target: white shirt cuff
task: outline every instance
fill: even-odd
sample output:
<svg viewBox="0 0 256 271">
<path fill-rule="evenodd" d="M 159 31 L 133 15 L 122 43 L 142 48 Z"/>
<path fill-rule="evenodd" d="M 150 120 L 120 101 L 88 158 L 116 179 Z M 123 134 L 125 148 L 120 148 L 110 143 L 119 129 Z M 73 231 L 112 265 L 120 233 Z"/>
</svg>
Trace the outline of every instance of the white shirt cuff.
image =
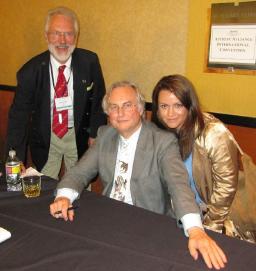
<svg viewBox="0 0 256 271">
<path fill-rule="evenodd" d="M 60 188 L 62 189 L 58 189 L 56 194 L 56 198 L 61 197 L 65 197 L 69 199 L 71 203 L 72 204 L 74 200 L 76 200 L 78 198 L 79 194 L 78 192 L 72 189 L 68 188 Z"/>
<path fill-rule="evenodd" d="M 188 229 L 194 227 L 198 227 L 203 229 L 203 227 L 200 214 L 196 213 L 191 213 L 184 215 L 181 219 L 182 224 L 183 224 L 184 233 L 187 237 L 189 236 L 188 231 Z"/>
</svg>

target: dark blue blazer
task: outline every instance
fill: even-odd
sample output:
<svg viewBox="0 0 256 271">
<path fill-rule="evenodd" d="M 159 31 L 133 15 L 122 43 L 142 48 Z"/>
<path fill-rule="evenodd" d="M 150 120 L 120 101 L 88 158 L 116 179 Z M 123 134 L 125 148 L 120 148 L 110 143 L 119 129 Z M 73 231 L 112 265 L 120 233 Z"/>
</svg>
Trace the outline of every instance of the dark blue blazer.
<svg viewBox="0 0 256 271">
<path fill-rule="evenodd" d="M 19 158 L 24 162 L 26 161 L 27 146 L 29 143 L 32 160 L 38 170 L 41 170 L 47 161 L 50 144 L 51 126 L 50 87 L 50 76 L 49 69 L 50 53 L 47 51 L 28 61 L 17 73 L 17 87 L 14 99 L 9 112 L 9 117 L 7 137 L 7 151 L 11 148 L 15 149 Z M 105 85 L 99 61 L 96 54 L 87 50 L 76 48 L 72 55 L 73 84 L 74 94 L 74 124 L 75 128 L 78 157 L 80 158 L 87 148 L 88 137 L 96 137 L 98 127 L 106 123 L 106 117 L 102 110 L 101 103 L 103 97 L 105 93 Z M 89 87 L 93 84 L 93 88 Z"/>
</svg>

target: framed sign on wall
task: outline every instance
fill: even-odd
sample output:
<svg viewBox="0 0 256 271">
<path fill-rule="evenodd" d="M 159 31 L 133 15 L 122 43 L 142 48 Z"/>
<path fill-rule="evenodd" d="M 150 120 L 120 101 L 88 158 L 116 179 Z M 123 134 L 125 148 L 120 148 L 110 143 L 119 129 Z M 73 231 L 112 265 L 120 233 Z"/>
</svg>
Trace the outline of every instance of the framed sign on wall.
<svg viewBox="0 0 256 271">
<path fill-rule="evenodd" d="M 249 74 L 251 73 L 256 74 L 256 1 L 250 2 L 242 2 L 237 4 L 231 3 L 212 4 L 211 11 L 210 31 L 208 47 L 207 66 L 207 72 L 233 72 L 240 71 L 237 73 L 245 73 Z"/>
</svg>

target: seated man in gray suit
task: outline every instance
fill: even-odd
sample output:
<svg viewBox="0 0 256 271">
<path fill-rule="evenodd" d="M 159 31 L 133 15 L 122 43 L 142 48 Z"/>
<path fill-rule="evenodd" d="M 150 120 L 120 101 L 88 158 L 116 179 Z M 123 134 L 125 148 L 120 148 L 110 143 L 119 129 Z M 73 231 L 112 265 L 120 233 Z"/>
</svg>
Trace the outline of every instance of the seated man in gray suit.
<svg viewBox="0 0 256 271">
<path fill-rule="evenodd" d="M 103 100 L 103 109 L 108 115 L 111 126 L 104 126 L 99 129 L 96 141 L 83 156 L 77 164 L 67 172 L 58 186 L 56 199 L 50 206 L 50 212 L 54 217 L 72 221 L 75 213 L 67 210 L 83 190 L 98 173 L 104 186 L 103 195 L 161 214 L 171 214 L 173 209 L 176 218 L 182 221 L 185 233 L 189 238 L 189 251 L 194 259 L 198 259 L 198 250 L 201 253 L 208 267 L 219 269 L 223 267 L 226 260 L 225 254 L 213 240 L 204 232 L 198 208 L 195 202 L 193 194 L 189 187 L 187 174 L 180 157 L 179 150 L 175 136 L 158 128 L 152 123 L 143 122 L 144 106 L 145 102 L 143 97 L 136 86 L 125 81 L 113 84 Z M 58 210 L 62 213 L 57 214 Z"/>
</svg>

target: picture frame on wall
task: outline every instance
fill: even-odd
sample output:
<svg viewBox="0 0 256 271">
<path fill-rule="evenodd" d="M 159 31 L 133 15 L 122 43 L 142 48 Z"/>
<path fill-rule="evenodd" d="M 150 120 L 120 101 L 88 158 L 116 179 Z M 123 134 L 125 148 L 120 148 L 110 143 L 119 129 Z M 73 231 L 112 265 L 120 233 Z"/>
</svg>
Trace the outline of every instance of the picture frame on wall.
<svg viewBox="0 0 256 271">
<path fill-rule="evenodd" d="M 211 25 L 211 33 L 209 51 L 208 66 L 219 67 L 232 67 L 242 69 L 256 69 L 256 23 L 251 25 Z"/>
<path fill-rule="evenodd" d="M 225 70 L 233 72 L 236 70 L 251 71 L 256 72 L 256 1 L 251 2 L 231 3 L 224 3 L 212 4 L 211 9 L 211 16 L 209 36 L 208 46 L 207 65 L 208 71 L 221 72 Z"/>
</svg>

